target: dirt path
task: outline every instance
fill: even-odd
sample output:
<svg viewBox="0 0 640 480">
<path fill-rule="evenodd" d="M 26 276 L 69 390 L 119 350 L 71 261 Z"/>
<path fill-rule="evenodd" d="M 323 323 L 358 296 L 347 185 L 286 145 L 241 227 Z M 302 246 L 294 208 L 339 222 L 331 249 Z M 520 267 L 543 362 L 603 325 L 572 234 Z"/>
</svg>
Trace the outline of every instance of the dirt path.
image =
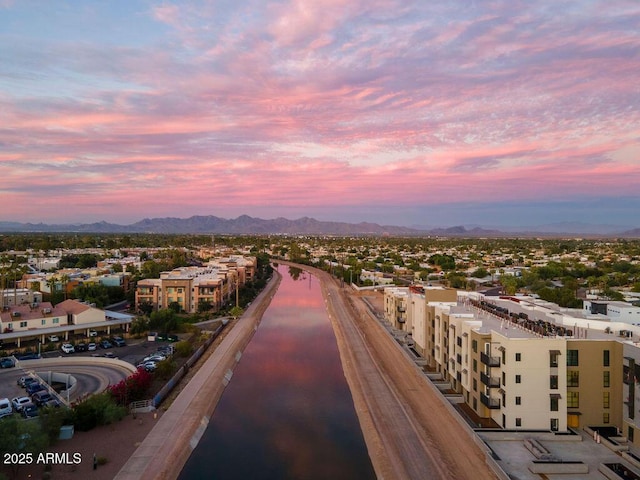
<svg viewBox="0 0 640 480">
<path fill-rule="evenodd" d="M 324 294 L 335 330 L 344 370 L 351 389 L 363 432 L 378 478 L 391 479 L 493 479 L 497 478 L 486 462 L 486 457 L 470 433 L 453 414 L 442 397 L 401 349 L 388 333 L 371 314 L 365 303 L 356 295 L 351 295 L 324 271 L 309 269 L 322 280 Z"/>
</svg>

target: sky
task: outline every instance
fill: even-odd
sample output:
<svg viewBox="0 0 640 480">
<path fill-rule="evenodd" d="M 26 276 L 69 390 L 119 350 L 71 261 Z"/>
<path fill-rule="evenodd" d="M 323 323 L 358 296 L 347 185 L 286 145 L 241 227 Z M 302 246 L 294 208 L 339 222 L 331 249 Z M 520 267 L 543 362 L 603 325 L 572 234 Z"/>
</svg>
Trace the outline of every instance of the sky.
<svg viewBox="0 0 640 480">
<path fill-rule="evenodd" d="M 128 0 L 98 1 L 0 0 L 0 221 L 78 223 L 101 221 L 129 224 L 145 218 L 208 215 L 230 218 L 245 214 L 262 218 L 284 217 L 411 226 L 522 225 L 574 222 L 640 227 L 640 3 L 636 0 L 468 0 L 431 1 L 387 0 L 233 0 L 162 2 Z"/>
</svg>

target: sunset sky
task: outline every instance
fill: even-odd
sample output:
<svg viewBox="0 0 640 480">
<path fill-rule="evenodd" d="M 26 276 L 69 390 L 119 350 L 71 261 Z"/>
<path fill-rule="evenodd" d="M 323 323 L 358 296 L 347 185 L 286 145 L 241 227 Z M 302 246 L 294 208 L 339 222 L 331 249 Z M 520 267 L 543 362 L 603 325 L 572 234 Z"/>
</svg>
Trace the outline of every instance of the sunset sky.
<svg viewBox="0 0 640 480">
<path fill-rule="evenodd" d="M 60 223 L 105 221 L 126 224 L 150 217 L 209 215 L 231 218 L 244 214 L 264 218 L 283 217 L 402 225 L 531 225 L 569 221 L 640 227 L 640 2 L 636 0 L 439 1 L 377 0 L 231 0 L 167 2 L 137 1 L 0 0 L 0 221 Z"/>
</svg>

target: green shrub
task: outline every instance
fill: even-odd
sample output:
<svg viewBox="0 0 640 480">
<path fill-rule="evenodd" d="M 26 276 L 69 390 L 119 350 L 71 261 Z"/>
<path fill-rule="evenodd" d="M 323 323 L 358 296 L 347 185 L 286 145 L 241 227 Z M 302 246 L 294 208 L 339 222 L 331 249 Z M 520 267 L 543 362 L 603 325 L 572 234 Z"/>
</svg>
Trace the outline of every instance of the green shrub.
<svg viewBox="0 0 640 480">
<path fill-rule="evenodd" d="M 118 405 L 109 391 L 104 393 L 93 395 L 83 402 L 77 405 L 73 408 L 74 414 L 74 427 L 80 431 L 87 431 L 99 425 L 105 425 L 113 423 L 123 418 L 127 412 L 126 408 Z"/>
<path fill-rule="evenodd" d="M 175 354 L 181 357 L 188 357 L 193 351 L 193 346 L 190 342 L 186 341 L 180 341 L 175 344 Z"/>
</svg>

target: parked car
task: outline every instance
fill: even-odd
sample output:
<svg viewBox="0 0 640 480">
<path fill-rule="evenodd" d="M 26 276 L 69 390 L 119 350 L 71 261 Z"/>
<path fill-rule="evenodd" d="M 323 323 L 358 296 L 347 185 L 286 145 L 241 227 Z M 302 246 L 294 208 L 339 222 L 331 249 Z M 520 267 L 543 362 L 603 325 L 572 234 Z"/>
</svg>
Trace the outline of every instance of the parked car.
<svg viewBox="0 0 640 480">
<path fill-rule="evenodd" d="M 66 343 L 62 345 L 61 349 L 64 353 L 69 354 L 74 353 L 75 351 L 75 349 L 73 345 Z"/>
<path fill-rule="evenodd" d="M 56 335 L 50 335 L 48 338 L 50 342 L 56 342 L 60 341 L 59 337 Z"/>
<path fill-rule="evenodd" d="M 174 348 L 173 345 L 164 345 L 166 346 L 158 347 L 157 352 L 159 354 L 163 355 L 167 357 L 171 356 L 174 352 Z"/>
<path fill-rule="evenodd" d="M 92 342 L 90 342 L 87 346 L 87 350 L 90 351 L 95 351 L 97 347 L 96 343 Z"/>
<path fill-rule="evenodd" d="M 93 330 L 89 330 L 88 336 L 91 337 L 96 337 L 97 335 L 97 331 Z"/>
<path fill-rule="evenodd" d="M 20 355 L 15 355 L 16 360 L 24 360 L 39 359 L 40 355 L 36 352 L 31 352 L 33 353 L 27 353 Z"/>
<path fill-rule="evenodd" d="M 32 403 L 31 403 L 24 405 L 21 411 L 21 415 L 25 418 L 33 418 L 38 416 L 39 414 L 38 409 L 36 405 Z"/>
<path fill-rule="evenodd" d="M 11 404 L 8 399 L 9 398 L 3 398 L 1 399 L 0 400 L 0 418 L 10 415 L 13 413 L 13 409 Z"/>
<path fill-rule="evenodd" d="M 15 367 L 15 363 L 13 359 L 9 357 L 3 357 L 0 361 L 0 368 L 11 368 Z"/>
<path fill-rule="evenodd" d="M 116 336 L 111 339 L 111 343 L 117 347 L 121 347 L 126 346 L 126 342 L 125 341 L 122 337 Z"/>
<path fill-rule="evenodd" d="M 151 361 L 147 361 L 139 364 L 137 366 L 138 369 L 144 370 L 148 372 L 152 372 L 156 370 L 157 366 L 156 362 Z"/>
<path fill-rule="evenodd" d="M 167 357 L 163 355 L 159 354 L 154 354 L 148 356 L 143 359 L 142 363 L 150 361 L 156 362 L 165 361 Z"/>
<path fill-rule="evenodd" d="M 83 343 L 79 343 L 74 346 L 76 352 L 82 352 L 87 351 L 87 344 Z"/>
<path fill-rule="evenodd" d="M 54 398 L 48 391 L 44 390 L 37 392 L 32 395 L 31 399 L 34 404 L 39 407 L 42 406 L 49 401 L 54 399 Z"/>
<path fill-rule="evenodd" d="M 35 392 L 46 390 L 46 389 L 43 385 L 38 382 L 32 382 L 34 383 L 30 383 L 26 388 L 26 391 L 29 396 L 32 396 Z"/>
<path fill-rule="evenodd" d="M 58 408 L 60 407 L 60 403 L 57 399 L 53 398 L 52 399 L 46 402 L 43 406 L 44 407 Z"/>
<path fill-rule="evenodd" d="M 104 355 L 105 358 L 110 358 L 115 359 L 113 358 L 118 358 L 114 353 L 110 352 L 106 352 Z"/>
<path fill-rule="evenodd" d="M 17 412 L 21 411 L 24 405 L 31 403 L 31 401 L 29 397 L 22 396 L 24 397 L 14 397 L 11 402 L 14 410 Z"/>
<path fill-rule="evenodd" d="M 22 376 L 17 380 L 17 384 L 25 389 L 29 384 L 37 382 L 37 380 L 30 376 Z"/>
<path fill-rule="evenodd" d="M 113 346 L 109 340 L 102 340 L 100 343 L 100 347 L 104 349 L 108 349 L 113 347 Z"/>
</svg>

